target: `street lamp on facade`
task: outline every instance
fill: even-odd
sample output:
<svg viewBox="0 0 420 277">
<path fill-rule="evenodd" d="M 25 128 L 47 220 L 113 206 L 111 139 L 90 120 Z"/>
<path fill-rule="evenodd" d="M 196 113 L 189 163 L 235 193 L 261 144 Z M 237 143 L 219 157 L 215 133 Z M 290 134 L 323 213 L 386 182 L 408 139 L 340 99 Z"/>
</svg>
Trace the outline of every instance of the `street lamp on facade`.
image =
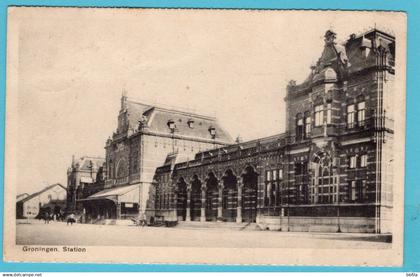
<svg viewBox="0 0 420 277">
<path fill-rule="evenodd" d="M 173 151 L 171 152 L 175 153 L 174 140 L 174 135 L 176 127 L 176 126 L 175 122 L 171 119 L 167 122 L 167 125 L 170 130 L 172 141 L 172 149 Z"/>
<path fill-rule="evenodd" d="M 216 145 L 215 141 L 216 137 L 216 129 L 212 126 L 210 126 L 208 130 L 210 134 L 212 139 L 213 139 L 214 149 L 215 147 L 215 143 Z"/>
</svg>

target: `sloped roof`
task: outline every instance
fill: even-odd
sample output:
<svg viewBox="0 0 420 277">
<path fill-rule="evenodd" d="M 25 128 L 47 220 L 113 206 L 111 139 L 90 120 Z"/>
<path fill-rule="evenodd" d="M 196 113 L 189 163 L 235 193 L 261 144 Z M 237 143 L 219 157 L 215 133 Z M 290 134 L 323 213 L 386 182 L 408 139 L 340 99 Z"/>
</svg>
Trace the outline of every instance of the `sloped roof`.
<svg viewBox="0 0 420 277">
<path fill-rule="evenodd" d="M 137 183 L 136 185 L 131 185 L 113 188 L 107 189 L 96 193 L 86 198 L 86 200 L 90 200 L 97 199 L 105 198 L 113 196 L 120 196 L 125 194 L 133 190 L 138 188 L 138 187 Z"/>
<path fill-rule="evenodd" d="M 199 139 L 212 140 L 209 130 L 210 127 L 214 127 L 216 131 L 216 141 L 228 144 L 233 143 L 233 139 L 221 125 L 216 118 L 193 113 L 153 106 L 127 100 L 127 110 L 129 125 L 132 129 L 137 129 L 140 120 L 145 119 L 145 130 L 152 133 L 159 134 L 171 134 L 171 131 L 168 126 L 168 122 L 172 120 L 176 126 L 174 135 L 184 136 L 193 139 Z"/>
<path fill-rule="evenodd" d="M 142 118 L 143 114 L 144 113 L 152 107 L 152 106 L 137 102 L 131 101 L 127 101 L 127 107 L 128 113 L 127 113 L 129 124 L 129 128 L 136 129 L 137 129 L 139 122 Z"/>
<path fill-rule="evenodd" d="M 75 162 L 79 164 L 79 169 L 82 170 L 91 170 L 91 161 L 95 169 L 97 169 L 103 165 L 105 161 L 105 159 L 100 157 L 94 157 L 84 156 L 80 158 Z"/>
<path fill-rule="evenodd" d="M 19 198 L 25 196 L 26 197 L 30 195 L 27 193 L 23 193 L 16 196 L 16 198 Z"/>
<path fill-rule="evenodd" d="M 64 186 L 58 183 L 56 184 L 54 184 L 50 185 L 43 189 L 37 192 L 32 194 L 25 198 L 17 202 L 25 202 L 36 197 L 41 194 L 53 188 L 54 187 L 59 186 L 63 188 L 64 190 L 68 190 Z"/>
</svg>

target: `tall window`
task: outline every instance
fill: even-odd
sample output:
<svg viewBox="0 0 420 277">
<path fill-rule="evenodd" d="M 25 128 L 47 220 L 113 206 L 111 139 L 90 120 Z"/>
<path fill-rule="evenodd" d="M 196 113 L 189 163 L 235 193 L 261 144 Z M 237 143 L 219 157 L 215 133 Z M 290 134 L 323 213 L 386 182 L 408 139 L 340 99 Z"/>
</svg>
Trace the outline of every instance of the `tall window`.
<svg viewBox="0 0 420 277">
<path fill-rule="evenodd" d="M 296 123 L 296 137 L 298 140 L 303 138 L 303 118 L 300 117 L 302 116 L 298 116 Z"/>
<path fill-rule="evenodd" d="M 332 118 L 332 105 L 333 104 L 329 103 L 327 105 L 327 117 L 326 121 L 328 121 L 325 123 L 330 124 L 331 124 Z"/>
<path fill-rule="evenodd" d="M 356 181 L 351 181 L 351 186 L 349 192 L 350 190 L 350 199 L 351 201 L 355 201 L 356 199 Z"/>
<path fill-rule="evenodd" d="M 309 113 L 305 114 L 304 122 L 305 126 L 305 136 L 306 138 L 310 137 L 311 129 L 311 118 Z"/>
<path fill-rule="evenodd" d="M 323 105 L 319 105 L 315 106 L 315 115 L 314 113 L 315 121 L 315 126 L 322 126 L 323 124 L 323 114 L 324 116 L 323 109 Z"/>
<path fill-rule="evenodd" d="M 355 105 L 353 104 L 347 106 L 347 124 L 348 128 L 353 128 L 355 125 Z"/>
<path fill-rule="evenodd" d="M 352 168 L 356 168 L 357 164 L 357 156 L 351 156 L 350 158 L 350 162 L 349 167 Z"/>
<path fill-rule="evenodd" d="M 365 114 L 366 106 L 364 101 L 357 103 L 357 117 L 358 125 L 360 126 L 364 126 L 365 124 Z"/>
<path fill-rule="evenodd" d="M 367 158 L 368 158 L 367 154 L 363 154 L 362 156 L 361 154 L 360 163 L 360 167 L 367 167 Z"/>
<path fill-rule="evenodd" d="M 366 180 L 356 180 L 350 182 L 350 188 L 349 193 L 350 193 L 349 197 L 351 201 L 362 202 L 365 197 L 366 193 Z"/>
<path fill-rule="evenodd" d="M 266 179 L 267 181 L 271 181 L 271 171 L 269 170 L 270 171 L 266 171 Z"/>
<path fill-rule="evenodd" d="M 305 162 L 303 163 L 296 163 L 295 166 L 295 175 L 301 175 L 306 174 L 307 170 L 307 163 Z"/>
<path fill-rule="evenodd" d="M 278 179 L 281 180 L 283 179 L 283 171 L 284 170 L 280 169 L 278 171 Z"/>
</svg>

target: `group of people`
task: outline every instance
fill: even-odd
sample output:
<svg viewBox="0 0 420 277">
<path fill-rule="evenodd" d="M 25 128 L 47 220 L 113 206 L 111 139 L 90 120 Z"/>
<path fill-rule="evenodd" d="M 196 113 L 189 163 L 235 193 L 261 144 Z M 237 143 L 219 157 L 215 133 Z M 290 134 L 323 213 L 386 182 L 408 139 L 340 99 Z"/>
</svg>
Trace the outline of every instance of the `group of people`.
<svg viewBox="0 0 420 277">
<path fill-rule="evenodd" d="M 67 225 L 73 225 L 73 223 L 76 223 L 76 218 L 75 214 L 71 213 L 66 217 L 64 214 L 60 213 L 51 213 L 48 211 L 44 211 L 42 215 L 41 215 L 39 219 L 44 221 L 45 224 L 49 224 L 51 220 L 52 221 L 62 221 L 66 220 L 67 221 Z"/>
</svg>

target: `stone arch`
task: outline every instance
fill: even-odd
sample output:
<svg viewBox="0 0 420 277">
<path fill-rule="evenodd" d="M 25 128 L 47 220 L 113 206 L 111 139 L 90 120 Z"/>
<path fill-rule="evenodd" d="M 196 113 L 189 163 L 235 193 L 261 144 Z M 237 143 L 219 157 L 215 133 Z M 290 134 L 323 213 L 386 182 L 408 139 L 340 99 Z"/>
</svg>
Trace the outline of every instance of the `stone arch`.
<svg viewBox="0 0 420 277">
<path fill-rule="evenodd" d="M 333 163 L 331 155 L 326 151 L 320 150 L 313 154 L 311 161 L 312 180 L 311 187 L 311 203 L 331 203 L 333 200 L 332 194 L 335 188 L 332 166 Z"/>
<path fill-rule="evenodd" d="M 116 165 L 116 178 L 122 178 L 128 176 L 128 165 L 127 160 L 124 156 L 123 158 L 119 159 Z"/>
<path fill-rule="evenodd" d="M 244 169 L 242 176 L 242 181 L 243 185 L 242 192 L 242 217 L 244 221 L 255 222 L 257 214 L 258 187 L 258 177 L 259 175 L 255 169 L 252 165 L 247 165 Z"/>
<path fill-rule="evenodd" d="M 196 221 L 200 220 L 201 211 L 201 207 L 202 187 L 203 185 L 200 179 L 197 174 L 194 174 L 191 179 L 191 198 L 190 202 L 191 216 L 191 220 Z"/>
<path fill-rule="evenodd" d="M 238 182 L 237 177 L 232 169 L 227 169 L 223 175 L 222 180 L 223 184 L 222 199 L 222 217 L 227 221 L 232 222 L 236 221 L 238 201 L 238 185 L 237 187 Z"/>
<path fill-rule="evenodd" d="M 210 171 L 210 172 L 206 174 L 206 178 L 204 182 L 206 188 L 205 207 L 206 220 L 209 221 L 216 221 L 217 219 L 217 213 L 219 202 L 219 181 L 216 176 L 214 172 Z"/>
<path fill-rule="evenodd" d="M 186 217 L 187 201 L 188 188 L 188 184 L 185 181 L 184 177 L 179 177 L 176 183 L 175 196 L 176 194 L 176 204 L 177 216 L 179 221 L 185 221 Z"/>
<path fill-rule="evenodd" d="M 258 177 L 260 175 L 259 173 L 256 165 L 251 163 L 246 163 L 243 167 L 242 171 L 241 172 L 241 176 L 245 175 L 246 174 L 250 171 L 252 171 L 256 173 Z"/>
</svg>

